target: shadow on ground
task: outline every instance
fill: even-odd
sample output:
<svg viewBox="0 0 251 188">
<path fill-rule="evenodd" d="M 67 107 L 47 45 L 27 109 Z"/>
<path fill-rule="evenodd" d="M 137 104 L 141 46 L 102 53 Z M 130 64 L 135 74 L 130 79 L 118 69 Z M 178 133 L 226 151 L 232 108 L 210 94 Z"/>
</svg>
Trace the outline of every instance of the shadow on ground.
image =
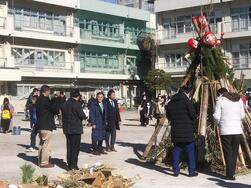
<svg viewBox="0 0 251 188">
<path fill-rule="evenodd" d="M 91 154 L 92 150 L 91 151 L 92 145 L 91 144 L 85 143 L 81 143 L 80 148 L 80 152 L 88 153 Z"/>
<path fill-rule="evenodd" d="M 171 168 L 167 167 L 163 167 L 155 164 L 144 162 L 146 161 L 141 161 L 137 159 L 129 159 L 125 160 L 125 162 L 138 166 L 148 169 L 158 171 L 158 172 L 172 176 L 173 176 L 173 172 Z M 182 172 L 180 172 L 181 175 L 188 176 L 188 175 Z"/>
<path fill-rule="evenodd" d="M 208 178 L 208 180 L 216 182 L 216 185 L 221 187 L 230 188 L 250 188 L 251 186 L 251 185 L 244 184 L 240 183 L 231 182 L 227 182 L 221 179 L 212 178 Z"/>
<path fill-rule="evenodd" d="M 38 157 L 36 156 L 29 156 L 25 154 L 27 153 L 20 153 L 16 156 L 24 160 L 25 161 L 33 163 L 34 165 L 38 165 Z M 63 161 L 65 160 L 61 159 L 55 158 L 50 158 L 50 162 L 53 164 L 54 164 L 60 168 L 64 170 L 68 170 L 67 163 Z"/>
</svg>

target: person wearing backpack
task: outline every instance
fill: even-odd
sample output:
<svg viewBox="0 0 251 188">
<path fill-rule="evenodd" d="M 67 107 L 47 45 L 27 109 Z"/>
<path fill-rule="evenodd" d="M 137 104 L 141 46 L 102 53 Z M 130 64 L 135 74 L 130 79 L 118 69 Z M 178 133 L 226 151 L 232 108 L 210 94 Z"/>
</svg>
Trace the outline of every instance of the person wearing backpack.
<svg viewBox="0 0 251 188">
<path fill-rule="evenodd" d="M 14 112 L 14 107 L 9 103 L 9 99 L 8 98 L 4 98 L 3 103 L 1 107 L 1 125 L 3 132 L 3 133 L 7 133 L 9 130 L 10 125 L 13 115 L 12 115 Z"/>
</svg>

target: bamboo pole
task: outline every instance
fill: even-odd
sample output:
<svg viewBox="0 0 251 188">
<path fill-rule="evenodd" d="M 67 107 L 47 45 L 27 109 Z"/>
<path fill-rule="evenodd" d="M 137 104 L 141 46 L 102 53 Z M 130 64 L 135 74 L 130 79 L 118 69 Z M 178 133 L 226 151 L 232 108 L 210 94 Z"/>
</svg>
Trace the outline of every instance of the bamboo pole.
<svg viewBox="0 0 251 188">
<path fill-rule="evenodd" d="M 243 154 L 241 146 L 239 146 L 238 154 L 240 161 L 245 168 L 246 166 L 246 165 Z"/>
<path fill-rule="evenodd" d="M 222 161 L 224 168 L 226 165 L 225 158 L 224 156 L 222 144 L 220 136 L 220 133 L 218 125 L 216 125 L 217 137 L 219 144 L 220 150 Z M 217 95 L 217 90 L 216 92 L 217 86 L 219 84 L 215 84 L 215 82 L 213 86 L 210 84 L 211 91 L 211 95 L 213 106 L 214 109 L 215 107 L 215 106 Z"/>
<path fill-rule="evenodd" d="M 200 126 L 199 125 L 200 129 L 199 131 L 200 135 L 205 136 L 206 136 L 207 119 L 208 113 L 208 107 L 209 91 L 209 86 L 208 84 L 204 84 L 202 92 L 203 93 L 202 104 L 201 114 L 200 119 L 201 119 Z"/>
<path fill-rule="evenodd" d="M 155 130 L 150 139 L 146 147 L 142 157 L 144 159 L 147 157 L 156 139 L 160 131 L 163 126 L 164 123 L 165 118 L 162 118 L 161 118 L 162 121 L 160 121 L 158 125 L 156 126 Z M 164 119 L 164 120 L 162 120 L 163 119 Z"/>
</svg>

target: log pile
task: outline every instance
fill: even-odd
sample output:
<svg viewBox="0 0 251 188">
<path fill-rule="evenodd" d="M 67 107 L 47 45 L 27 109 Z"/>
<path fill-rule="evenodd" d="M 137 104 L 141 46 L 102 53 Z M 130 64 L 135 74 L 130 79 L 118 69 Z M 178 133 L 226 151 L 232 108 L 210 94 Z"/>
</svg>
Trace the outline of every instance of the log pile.
<svg viewBox="0 0 251 188">
<path fill-rule="evenodd" d="M 225 161 L 220 138 L 218 125 L 214 121 L 213 117 L 217 96 L 217 90 L 223 87 L 228 89 L 228 91 L 241 94 L 243 90 L 243 75 L 241 78 L 240 84 L 237 85 L 233 75 L 234 75 L 233 70 L 230 64 L 224 56 L 222 51 L 223 37 L 224 33 L 221 34 L 222 39 L 217 39 L 215 35 L 211 31 L 207 19 L 204 15 L 202 15 L 192 19 L 195 29 L 197 37 L 189 39 L 188 46 L 190 47 L 188 55 L 185 56 L 190 64 L 188 68 L 185 76 L 180 86 L 188 86 L 192 88 L 192 99 L 197 107 L 198 115 L 196 123 L 197 137 L 203 137 L 205 140 L 205 150 L 206 148 L 205 163 L 209 166 L 211 170 L 224 173 Z M 251 113 L 245 108 L 246 116 L 242 125 L 244 133 L 242 137 L 242 141 L 239 149 L 237 167 L 238 170 L 246 170 L 251 164 Z M 143 158 L 148 160 L 155 159 L 161 156 L 166 156 L 169 162 L 172 154 L 170 153 L 172 145 L 169 137 L 162 141 L 166 146 L 156 150 L 167 151 L 156 154 L 156 152 L 150 152 L 150 145 L 148 144 L 144 153 Z M 157 136 L 155 132 L 159 132 L 157 127 L 149 143 Z"/>
</svg>

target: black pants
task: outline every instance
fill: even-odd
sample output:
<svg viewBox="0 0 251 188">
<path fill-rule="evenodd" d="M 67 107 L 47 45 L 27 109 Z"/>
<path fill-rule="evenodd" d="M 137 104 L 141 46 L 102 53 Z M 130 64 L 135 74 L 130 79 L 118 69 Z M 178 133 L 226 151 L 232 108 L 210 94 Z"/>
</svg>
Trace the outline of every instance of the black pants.
<svg viewBox="0 0 251 188">
<path fill-rule="evenodd" d="M 67 144 L 67 162 L 70 169 L 76 169 L 78 168 L 77 163 L 78 165 L 78 159 L 80 148 L 81 138 L 81 134 L 66 134 Z"/>
<path fill-rule="evenodd" d="M 102 149 L 103 140 L 98 140 L 92 139 L 92 145 L 93 151 L 102 150 L 103 148 Z"/>
<path fill-rule="evenodd" d="M 30 136 L 30 140 L 31 144 L 30 142 L 30 147 L 35 148 L 36 144 L 36 137 L 38 133 L 38 129 L 37 125 L 33 125 L 32 127 L 32 131 Z"/>
<path fill-rule="evenodd" d="M 114 149 L 114 147 L 116 140 L 116 128 L 111 129 L 113 130 L 106 131 L 106 148 L 109 149 Z"/>
<path fill-rule="evenodd" d="M 5 133 L 9 131 L 9 130 L 11 119 L 1 119 L 1 124 L 3 131 L 3 133 Z"/>
<path fill-rule="evenodd" d="M 240 134 L 236 135 L 221 135 L 221 139 L 223 148 L 224 156 L 226 164 L 226 176 L 231 177 L 235 175 L 236 164 L 238 152 L 240 142 L 241 138 L 242 135 Z"/>
</svg>

